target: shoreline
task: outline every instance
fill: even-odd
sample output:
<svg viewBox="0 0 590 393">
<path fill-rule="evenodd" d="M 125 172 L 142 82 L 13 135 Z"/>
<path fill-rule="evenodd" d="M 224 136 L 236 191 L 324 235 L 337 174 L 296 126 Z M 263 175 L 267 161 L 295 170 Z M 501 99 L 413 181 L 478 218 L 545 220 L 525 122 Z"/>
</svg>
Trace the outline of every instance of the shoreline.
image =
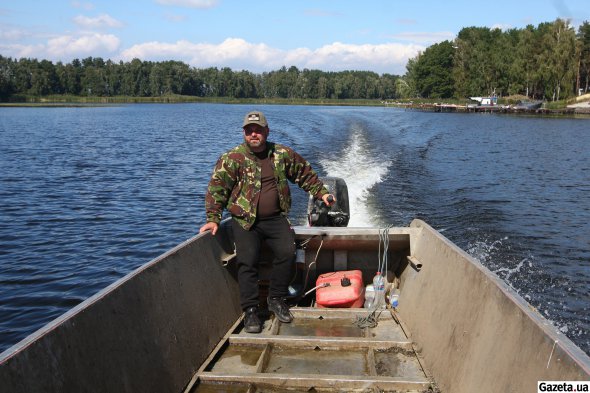
<svg viewBox="0 0 590 393">
<path fill-rule="evenodd" d="M 330 106 L 384 106 L 384 101 L 375 99 L 295 99 L 273 98 L 244 98 L 240 99 L 232 98 L 208 98 L 188 96 L 137 97 L 120 96 L 110 97 L 89 97 L 61 96 L 49 96 L 47 97 L 41 97 L 29 98 L 25 100 L 9 102 L 0 102 L 0 107 L 67 107 L 106 106 L 126 104 L 146 104 L 151 103 L 162 104 L 199 103 L 236 104 L 271 105 L 312 105 L 317 106 L 321 105 Z"/>
<path fill-rule="evenodd" d="M 455 104 L 388 104 L 392 106 L 404 108 L 407 110 L 413 110 L 429 112 L 448 113 L 486 113 L 501 114 L 524 115 L 537 116 L 558 117 L 556 116 L 590 118 L 590 108 L 584 107 L 574 107 L 556 108 L 552 109 L 548 108 L 538 108 L 532 109 L 507 105 L 483 106 L 457 105 Z"/>
<path fill-rule="evenodd" d="M 590 118 L 590 105 L 586 106 L 554 108 L 541 108 L 533 109 L 518 107 L 510 105 L 480 106 L 455 104 L 422 102 L 422 103 L 360 99 L 341 100 L 335 99 L 283 99 L 279 98 L 269 99 L 227 99 L 181 96 L 159 97 L 128 97 L 124 96 L 112 97 L 75 97 L 71 96 L 63 97 L 52 96 L 44 98 L 39 98 L 18 102 L 0 102 L 0 107 L 64 108 L 68 107 L 75 108 L 104 107 L 133 104 L 153 104 L 212 103 L 232 105 L 280 105 L 323 106 L 355 106 L 392 107 L 407 110 L 441 113 L 482 113 L 523 115 L 547 117 L 565 117 Z"/>
</svg>

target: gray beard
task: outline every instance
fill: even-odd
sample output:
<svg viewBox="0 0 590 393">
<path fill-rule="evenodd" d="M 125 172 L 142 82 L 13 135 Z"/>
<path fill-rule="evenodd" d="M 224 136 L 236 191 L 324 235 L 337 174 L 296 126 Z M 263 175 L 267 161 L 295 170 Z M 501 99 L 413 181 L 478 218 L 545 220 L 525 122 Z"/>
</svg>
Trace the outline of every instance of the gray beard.
<svg viewBox="0 0 590 393">
<path fill-rule="evenodd" d="M 262 151 L 266 148 L 266 145 L 260 141 L 259 140 L 254 142 L 248 142 L 245 137 L 244 140 L 246 143 L 252 150 L 257 152 Z"/>
</svg>

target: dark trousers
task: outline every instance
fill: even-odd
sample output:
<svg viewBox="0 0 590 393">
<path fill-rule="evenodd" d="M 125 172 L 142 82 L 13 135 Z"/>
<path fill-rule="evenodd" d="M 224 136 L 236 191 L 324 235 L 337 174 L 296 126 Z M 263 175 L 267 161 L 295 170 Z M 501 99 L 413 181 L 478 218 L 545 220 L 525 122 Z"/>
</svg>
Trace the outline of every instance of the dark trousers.
<svg viewBox="0 0 590 393">
<path fill-rule="evenodd" d="M 257 220 L 250 230 L 245 230 L 233 219 L 232 226 L 236 249 L 241 306 L 243 310 L 259 304 L 259 290 L 258 286 L 259 274 L 259 262 L 261 243 L 263 239 L 271 249 L 274 255 L 269 291 L 269 297 L 283 297 L 288 295 L 288 289 L 293 273 L 293 264 L 295 256 L 295 235 L 286 217 L 281 215 L 273 217 Z"/>
</svg>

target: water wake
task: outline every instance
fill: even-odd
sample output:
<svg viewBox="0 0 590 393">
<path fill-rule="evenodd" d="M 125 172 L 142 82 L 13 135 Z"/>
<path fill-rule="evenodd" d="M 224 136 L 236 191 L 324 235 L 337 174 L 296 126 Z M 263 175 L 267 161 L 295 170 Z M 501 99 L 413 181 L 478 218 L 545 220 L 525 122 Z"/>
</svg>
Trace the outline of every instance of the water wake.
<svg viewBox="0 0 590 393">
<path fill-rule="evenodd" d="M 382 181 L 392 161 L 384 159 L 376 149 L 372 149 L 370 144 L 366 139 L 360 129 L 355 129 L 352 133 L 348 142 L 340 156 L 327 158 L 320 161 L 328 176 L 343 178 L 347 183 L 349 195 L 350 211 L 351 216 L 348 226 L 353 227 L 360 227 L 375 226 L 378 214 L 372 213 L 368 203 L 371 188 Z"/>
<path fill-rule="evenodd" d="M 513 264 L 503 258 L 499 258 L 503 250 L 511 247 L 504 243 L 508 240 L 508 236 L 502 238 L 491 242 L 487 241 L 477 241 L 469 244 L 466 251 L 472 256 L 502 279 L 513 288 L 515 287 L 510 279 L 512 275 L 519 276 L 517 279 L 523 279 L 522 275 L 525 273 L 520 271 L 523 267 L 528 268 L 532 268 L 532 260 L 528 257 L 523 258 L 512 267 L 507 265 Z M 497 261 L 502 261 L 503 265 L 497 264 Z"/>
<path fill-rule="evenodd" d="M 494 273 L 513 289 L 550 322 L 556 333 L 566 334 L 587 349 L 589 340 L 584 341 L 587 336 L 587 322 L 580 319 L 564 300 L 574 295 L 575 289 L 566 278 L 553 278 L 544 270 L 534 263 L 534 257 L 530 255 L 517 261 L 507 256 L 510 247 L 507 236 L 495 241 L 477 241 L 469 244 L 467 252 Z M 587 308 L 582 307 L 582 312 L 587 312 Z"/>
</svg>

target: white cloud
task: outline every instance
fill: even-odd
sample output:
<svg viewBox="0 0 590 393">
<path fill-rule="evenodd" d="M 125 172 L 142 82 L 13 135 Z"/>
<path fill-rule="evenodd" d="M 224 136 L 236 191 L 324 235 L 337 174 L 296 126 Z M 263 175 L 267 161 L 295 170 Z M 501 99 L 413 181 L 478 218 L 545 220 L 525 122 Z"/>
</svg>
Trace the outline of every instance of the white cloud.
<svg viewBox="0 0 590 393">
<path fill-rule="evenodd" d="M 318 68 L 323 69 L 331 64 L 331 69 L 342 70 L 372 70 L 382 73 L 386 72 L 400 74 L 404 72 L 405 65 L 408 59 L 417 55 L 418 51 L 422 51 L 426 48 L 413 44 L 407 45 L 396 43 L 391 43 L 375 45 L 371 44 L 357 45 L 336 42 L 313 51 L 306 57 L 305 61 L 307 68 Z"/>
<path fill-rule="evenodd" d="M 16 59 L 25 58 L 35 58 L 39 59 L 38 54 L 43 51 L 44 48 L 43 45 L 33 45 L 11 44 L 0 44 L 0 52 L 3 56 L 8 57 L 12 57 Z"/>
<path fill-rule="evenodd" d="M 185 7 L 203 9 L 213 8 L 218 5 L 218 0 L 156 0 L 157 3 L 164 5 L 168 5 Z"/>
<path fill-rule="evenodd" d="M 192 66 L 199 68 L 214 67 L 230 67 L 235 70 L 244 69 L 254 72 L 259 72 L 276 70 L 284 65 L 289 66 L 294 65 L 300 68 L 318 69 L 326 71 L 357 70 L 367 70 L 382 73 L 404 74 L 407 60 L 426 48 L 421 45 L 392 43 L 376 45 L 367 44 L 363 45 L 346 44 L 337 42 L 317 49 L 299 48 L 288 50 L 282 50 L 270 47 L 265 44 L 254 44 L 238 38 L 228 38 L 219 44 L 193 43 L 185 40 L 174 43 L 151 42 L 135 45 L 121 52 L 120 59 L 128 62 L 134 58 L 157 61 L 166 60 L 177 60 L 186 62 Z"/>
<path fill-rule="evenodd" d="M 124 50 L 121 54 L 122 60 L 130 60 L 134 58 L 160 60 L 176 59 L 184 61 L 195 66 L 228 66 L 228 63 L 237 60 L 255 64 L 267 62 L 280 53 L 280 51 L 271 48 L 263 44 L 251 44 L 242 39 L 228 38 L 218 45 L 203 43 L 194 43 L 184 40 L 178 41 L 174 43 L 151 42 L 135 45 L 128 49 Z"/>
<path fill-rule="evenodd" d="M 120 57 L 124 60 L 130 60 L 134 58 L 146 59 L 158 59 L 171 58 L 169 59 L 187 58 L 187 53 L 196 50 L 197 45 L 183 40 L 184 41 L 179 41 L 173 44 L 156 42 L 150 42 L 134 45 L 130 48 L 126 49 L 122 52 Z"/>
<path fill-rule="evenodd" d="M 77 36 L 66 35 L 54 38 L 49 40 L 45 49 L 50 58 L 79 57 L 77 56 L 87 55 L 95 57 L 104 54 L 111 54 L 119 48 L 120 41 L 116 36 L 109 34 L 88 34 L 76 37 Z"/>
<path fill-rule="evenodd" d="M 74 17 L 73 22 L 82 27 L 90 29 L 105 28 L 118 28 L 123 26 L 123 23 L 119 21 L 107 14 L 102 14 L 94 18 L 88 17 L 81 15 Z"/>
<path fill-rule="evenodd" d="M 116 57 L 116 53 L 120 45 L 120 39 L 113 35 L 93 34 L 85 34 L 81 36 L 66 35 L 53 38 L 48 40 L 46 44 L 25 45 L 21 44 L 0 44 L 0 53 L 5 56 L 16 58 L 27 58 L 46 59 L 56 61 L 70 61 L 75 58 L 81 58 L 89 56 L 96 57 L 102 57 L 106 59 Z"/>
</svg>

